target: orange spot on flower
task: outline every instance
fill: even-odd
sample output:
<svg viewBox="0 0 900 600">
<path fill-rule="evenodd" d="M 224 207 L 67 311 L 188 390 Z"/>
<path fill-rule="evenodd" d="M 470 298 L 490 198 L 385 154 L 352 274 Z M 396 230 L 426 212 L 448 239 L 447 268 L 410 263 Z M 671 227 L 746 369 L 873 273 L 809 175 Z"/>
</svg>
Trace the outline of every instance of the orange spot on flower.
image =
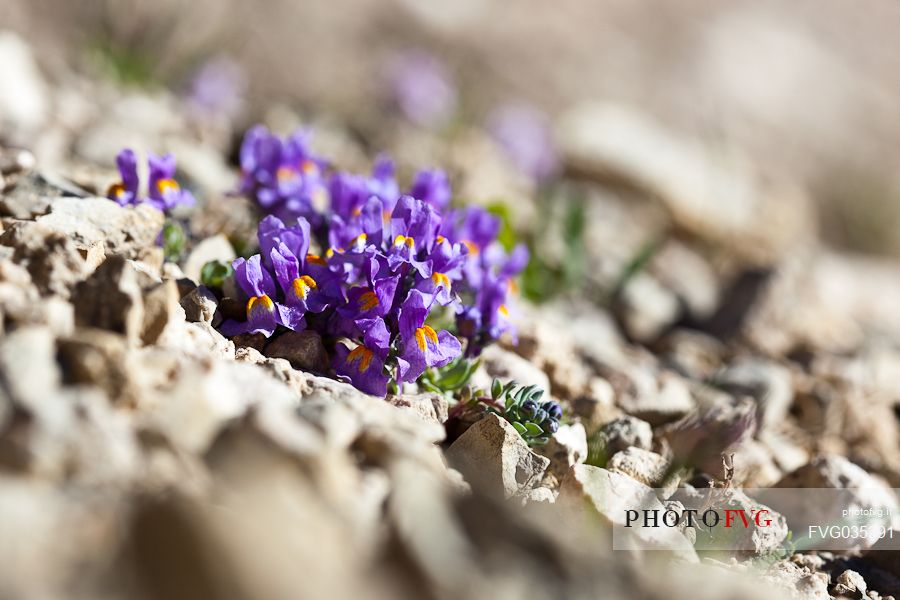
<svg viewBox="0 0 900 600">
<path fill-rule="evenodd" d="M 398 235 L 394 240 L 393 245 L 395 246 L 399 246 L 406 245 L 411 251 L 414 247 L 414 238 L 402 235 Z"/>
<path fill-rule="evenodd" d="M 372 291 L 368 291 L 361 295 L 358 301 L 360 307 L 363 311 L 367 311 L 378 306 L 380 303 L 378 298 L 376 294 Z"/>
<path fill-rule="evenodd" d="M 317 284 L 312 277 L 305 275 L 295 279 L 292 283 L 294 292 L 298 298 L 305 299 L 310 289 L 317 289 Z"/>
<path fill-rule="evenodd" d="M 427 325 L 423 326 L 423 327 L 416 329 L 415 334 L 416 341 L 421 351 L 425 351 L 427 346 L 427 341 L 431 341 L 433 344 L 437 344 L 438 340 L 437 334 L 433 328 Z"/>
<path fill-rule="evenodd" d="M 310 160 L 304 160 L 300 162 L 300 170 L 305 174 L 313 174 L 318 173 L 319 169 L 318 165 L 314 161 Z"/>
<path fill-rule="evenodd" d="M 157 181 L 156 186 L 160 194 L 164 194 L 170 191 L 176 191 L 180 189 L 179 184 L 175 180 L 171 179 L 162 179 Z"/>
<path fill-rule="evenodd" d="M 318 255 L 312 254 L 306 254 L 306 261 L 312 264 L 323 266 L 327 266 L 326 261 Z"/>
<path fill-rule="evenodd" d="M 108 189 L 107 193 L 107 197 L 120 198 L 124 195 L 126 191 L 123 183 L 119 182 L 111 185 Z"/>
<path fill-rule="evenodd" d="M 347 355 L 346 360 L 346 364 L 357 367 L 358 372 L 363 373 L 369 369 L 375 353 L 364 346 L 358 346 Z"/>
<path fill-rule="evenodd" d="M 451 283 L 447 275 L 443 273 L 434 272 L 431 277 L 432 281 L 435 286 L 441 286 L 449 290 L 451 287 Z"/>
<path fill-rule="evenodd" d="M 274 302 L 268 297 L 270 296 L 263 294 L 265 295 L 252 297 L 247 301 L 246 310 L 247 318 L 250 319 L 252 311 L 257 310 L 264 310 L 271 313 L 274 309 Z"/>
<path fill-rule="evenodd" d="M 439 235 L 437 236 L 436 237 L 436 242 L 438 243 L 442 243 L 446 241 L 446 239 L 444 236 L 440 235 Z"/>
<path fill-rule="evenodd" d="M 278 181 L 282 182 L 289 181 L 297 177 L 297 172 L 292 168 L 288 166 L 282 166 L 277 169 L 276 174 Z"/>
<path fill-rule="evenodd" d="M 498 312 L 502 315 L 506 317 L 510 316 L 509 315 L 509 312 L 507 307 L 505 304 L 501 304 L 498 309 Z"/>
<path fill-rule="evenodd" d="M 477 255 L 480 251 L 479 246 L 475 243 L 471 241 L 467 240 L 463 240 L 461 243 L 467 247 L 469 255 Z"/>
</svg>

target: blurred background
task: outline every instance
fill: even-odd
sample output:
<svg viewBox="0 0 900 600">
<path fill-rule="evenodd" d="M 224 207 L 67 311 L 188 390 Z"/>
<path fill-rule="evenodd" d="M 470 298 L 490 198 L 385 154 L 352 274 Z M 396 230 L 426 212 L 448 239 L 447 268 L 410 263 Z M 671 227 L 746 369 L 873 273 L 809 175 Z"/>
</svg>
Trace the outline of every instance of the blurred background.
<svg viewBox="0 0 900 600">
<path fill-rule="evenodd" d="M 29 43 L 43 77 L 54 83 L 79 76 L 117 78 L 130 85 L 184 91 L 203 64 L 219 59 L 233 61 L 245 100 L 238 123 L 253 123 L 279 103 L 320 119 L 335 118 L 373 147 L 383 146 L 384 84 L 393 63 L 419 51 L 437 59 L 453 90 L 449 98 L 437 99 L 436 114 L 419 119 L 435 129 L 450 123 L 485 124 L 496 109 L 512 102 L 534 105 L 555 127 L 588 101 L 624 105 L 669 132 L 714 148 L 716 153 L 742 156 L 764 177 L 786 178 L 801 185 L 817 201 L 817 221 L 831 244 L 863 252 L 896 256 L 900 249 L 895 230 L 900 214 L 897 160 L 900 149 L 900 39 L 894 34 L 900 21 L 900 6 L 890 1 L 869 0 L 864 11 L 856 4 L 830 0 L 811 2 L 739 1 L 560 0 L 551 4 L 530 0 L 517 3 L 514 10 L 500 0 L 461 0 L 452 4 L 410 0 L 345 0 L 337 2 L 198 0 L 187 3 L 174 0 L 6 0 L 0 7 L 0 23 Z M 75 109 L 63 98 L 20 100 L 27 122 L 35 126 Z"/>
<path fill-rule="evenodd" d="M 817 476 L 820 456 L 838 457 L 847 470 L 804 481 L 801 487 L 900 485 L 900 90 L 900 4 L 891 0 L 846 1 L 688 0 L 453 0 L 254 0 L 0 0 L 0 214 L 3 226 L 48 217 L 47 191 L 102 196 L 118 177 L 113 160 L 122 147 L 177 155 L 179 181 L 197 196 L 198 207 L 175 215 L 188 234 L 181 264 L 156 265 L 174 279 L 253 250 L 258 213 L 236 193 L 239 143 L 248 127 L 262 122 L 279 134 L 309 127 L 313 149 L 341 170 L 367 172 L 381 151 L 395 157 L 402 189 L 421 166 L 447 169 L 456 203 L 482 203 L 502 219 L 501 244 L 528 243 L 532 259 L 519 280 L 519 343 L 493 346 L 481 371 L 534 383 L 561 401 L 585 448 L 552 460 L 600 467 L 634 449 L 659 458 L 681 444 L 702 474 L 719 477 L 724 449 L 737 447 L 735 485 L 774 487 L 800 469 Z M 719 597 L 733 571 L 646 568 L 587 529 L 582 541 L 551 512 L 531 524 L 509 507 L 458 493 L 467 484 L 449 470 L 432 432 L 379 399 L 345 396 L 299 370 L 269 368 L 286 386 L 238 359 L 230 340 L 196 355 L 162 342 L 135 347 L 91 331 L 30 333 L 32 314 L 4 299 L 0 353 L 0 393 L 37 398 L 0 416 L 0 555 L 13 597 L 123 597 L 133 585 L 152 598 L 326 597 L 455 598 L 462 592 L 499 597 Z M 826 571 L 836 577 L 847 565 L 789 561 L 773 555 L 798 590 Z M 608 425 L 626 419 L 643 425 L 646 435 L 604 455 Z M 34 277 L 66 270 L 42 255 L 41 237 L 26 248 Z M 543 498 L 515 498 L 539 510 L 550 507 L 561 482 L 551 472 Z M 119 225 L 90 228 L 102 247 L 109 230 L 133 243 Z M 11 294 L 6 254 L 0 257 L 0 296 Z M 872 552 L 885 569 L 898 574 L 896 554 Z M 744 417 L 749 397 L 762 423 L 751 432 Z M 78 265 L 104 258 L 72 245 Z M 755 580 L 741 598 L 771 598 Z M 23 296 L 26 309 L 54 306 Z M 877 589 L 900 590 L 896 577 Z M 83 358 L 87 375 L 70 366 Z"/>
</svg>

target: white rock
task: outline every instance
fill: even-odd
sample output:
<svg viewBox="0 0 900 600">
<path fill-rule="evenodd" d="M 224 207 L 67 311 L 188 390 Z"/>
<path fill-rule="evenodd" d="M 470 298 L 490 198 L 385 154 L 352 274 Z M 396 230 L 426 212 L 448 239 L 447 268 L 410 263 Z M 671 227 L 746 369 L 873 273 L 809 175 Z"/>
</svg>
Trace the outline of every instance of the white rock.
<svg viewBox="0 0 900 600">
<path fill-rule="evenodd" d="M 677 528 L 661 527 L 634 527 L 625 529 L 628 510 L 649 510 L 663 513 L 665 509 L 649 487 L 625 475 L 597 467 L 582 464 L 573 467 L 561 483 L 557 504 L 581 510 L 588 506 L 616 529 L 616 542 L 631 548 L 642 549 L 668 549 L 681 559 L 691 562 L 699 561 L 691 544 Z"/>
<path fill-rule="evenodd" d="M 207 262 L 215 260 L 230 264 L 236 257 L 233 247 L 224 234 L 219 234 L 214 236 L 204 239 L 195 246 L 184 263 L 183 271 L 187 277 L 197 283 L 200 283 L 201 269 Z"/>
<path fill-rule="evenodd" d="M 460 471 L 474 487 L 479 487 L 490 493 L 499 494 L 507 498 L 523 493 L 532 488 L 539 482 L 549 464 L 550 460 L 531 451 L 528 445 L 507 421 L 494 414 L 489 414 L 472 426 L 451 445 L 446 454 L 449 464 Z"/>
<path fill-rule="evenodd" d="M 560 426 L 557 432 L 553 434 L 545 445 L 536 447 L 536 452 L 550 459 L 549 471 L 561 479 L 573 465 L 582 463 L 586 460 L 588 453 L 587 439 L 584 427 L 581 423 L 574 423 Z"/>
<path fill-rule="evenodd" d="M 0 33 L 0 93 L 0 123 L 15 130 L 32 131 L 43 125 L 49 110 L 47 87 L 27 43 L 15 33 L 4 31 Z"/>
</svg>

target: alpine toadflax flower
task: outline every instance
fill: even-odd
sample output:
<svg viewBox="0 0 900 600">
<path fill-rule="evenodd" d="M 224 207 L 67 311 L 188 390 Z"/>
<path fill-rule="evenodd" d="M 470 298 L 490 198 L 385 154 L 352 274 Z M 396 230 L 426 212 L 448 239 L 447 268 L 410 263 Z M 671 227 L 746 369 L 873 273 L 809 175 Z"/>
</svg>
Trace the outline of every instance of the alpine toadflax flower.
<svg viewBox="0 0 900 600">
<path fill-rule="evenodd" d="M 123 206 L 146 203 L 166 214 L 178 205 L 192 205 L 195 201 L 193 196 L 189 191 L 182 189 L 175 179 L 176 165 L 174 156 L 170 154 L 162 156 L 148 154 L 149 177 L 146 197 L 141 196 L 138 172 L 137 157 L 132 149 L 123 149 L 117 156 L 116 160 L 121 180 L 110 187 L 107 193 L 108 198 Z"/>
<path fill-rule="evenodd" d="M 283 329 L 316 331 L 331 352 L 334 374 L 368 393 L 382 395 L 400 385 L 417 381 L 428 369 L 444 367 L 464 353 L 476 356 L 485 344 L 513 330 L 506 307 L 513 277 L 523 268 L 528 254 L 519 248 L 508 254 L 497 240 L 499 220 L 482 209 L 450 209 L 452 195 L 447 175 L 435 168 L 418 172 L 405 194 L 400 191 L 391 160 L 379 156 L 370 175 L 328 171 L 326 162 L 310 154 L 304 136 L 280 139 L 259 128 L 249 131 L 242 149 L 242 189 L 267 214 L 257 227 L 259 254 L 235 261 L 233 276 L 247 309 L 243 319 L 226 321 L 221 327 L 224 334 L 260 333 L 268 337 Z M 456 333 L 436 323 L 452 324 L 456 316 Z M 313 187 L 318 198 L 306 194 Z M 302 167 L 309 160 L 314 167 Z M 279 176 L 286 169 L 292 173 Z"/>
</svg>

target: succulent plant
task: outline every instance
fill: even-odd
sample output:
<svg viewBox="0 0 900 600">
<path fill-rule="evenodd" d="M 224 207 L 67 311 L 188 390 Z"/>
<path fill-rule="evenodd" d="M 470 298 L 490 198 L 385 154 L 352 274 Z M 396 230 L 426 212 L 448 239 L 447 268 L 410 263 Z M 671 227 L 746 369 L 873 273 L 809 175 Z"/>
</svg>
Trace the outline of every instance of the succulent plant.
<svg viewBox="0 0 900 600">
<path fill-rule="evenodd" d="M 504 385 L 496 378 L 491 385 L 491 403 L 489 408 L 510 422 L 519 434 L 531 445 L 544 445 L 558 429 L 563 413 L 561 406 L 555 401 L 541 401 L 544 390 L 535 385 L 519 386 L 514 380 Z"/>
</svg>

